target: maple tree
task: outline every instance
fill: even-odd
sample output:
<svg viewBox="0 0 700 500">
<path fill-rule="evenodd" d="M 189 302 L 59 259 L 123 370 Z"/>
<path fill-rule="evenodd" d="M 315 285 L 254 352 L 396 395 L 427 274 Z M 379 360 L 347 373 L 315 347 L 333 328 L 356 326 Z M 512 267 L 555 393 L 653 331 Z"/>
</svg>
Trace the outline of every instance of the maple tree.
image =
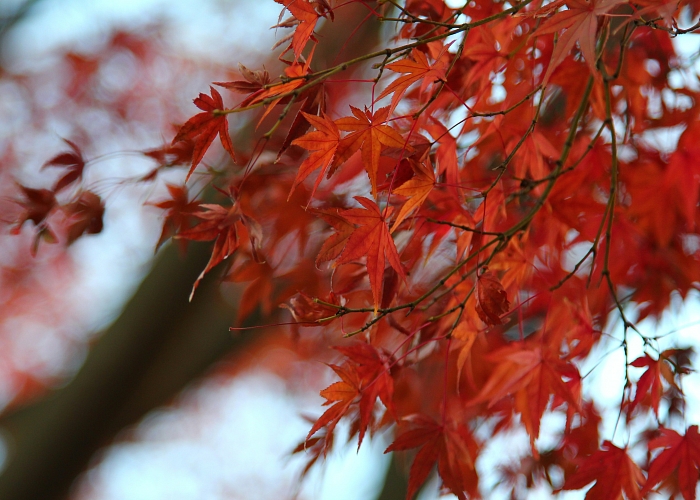
<svg viewBox="0 0 700 500">
<path fill-rule="evenodd" d="M 679 56 L 672 39 L 699 30 L 700 3 L 695 0 L 571 0 L 504 2 L 473 0 L 459 7 L 441 0 L 275 0 L 283 10 L 275 29 L 289 31 L 279 42 L 280 77 L 263 68 L 239 67 L 235 79 L 217 82 L 193 101 L 199 111 L 181 125 L 170 144 L 141 152 L 159 165 L 135 183 L 166 183 L 169 197 L 147 202 L 165 212 L 158 246 L 171 238 L 185 250 L 188 241 L 214 241 L 211 257 L 192 287 L 221 264 L 223 282 L 242 283 L 239 321 L 258 310 L 280 330 L 291 330 L 298 346 L 314 346 L 314 357 L 326 361 L 336 380 L 320 391 L 325 407 L 295 451 L 306 456 L 311 467 L 333 447 L 338 422 L 345 420 L 360 447 L 366 436 L 391 428 L 396 436 L 386 451 L 404 454 L 409 462 L 408 497 L 412 499 L 435 468 L 445 491 L 464 499 L 485 495 L 477 465 L 489 439 L 519 428 L 528 433 L 529 455 L 500 471 L 500 483 L 522 496 L 522 483 L 556 492 L 589 487 L 586 498 L 643 498 L 655 491 L 694 499 L 700 460 L 697 423 L 686 413 L 682 379 L 693 370 L 692 349 L 636 326 L 644 318 L 659 318 L 675 295 L 685 298 L 700 284 L 698 122 L 697 68 Z M 68 244 L 102 230 L 103 200 L 82 180 L 92 161 L 68 138 L 64 150 L 47 159 L 43 169 L 62 172 L 51 188 L 38 189 L 19 184 L 11 233 L 31 232 L 33 254 L 50 244 Z M 348 59 L 341 50 L 332 61 L 318 57 L 325 39 L 316 32 L 323 23 L 344 23 L 344 12 L 354 3 L 366 10 L 365 22 L 381 22 L 391 28 L 382 46 Z M 624 378 L 616 428 L 609 436 L 600 430 L 600 408 L 582 366 L 600 355 L 601 344 L 624 352 Z M 253 139 L 232 140 L 228 126 L 244 119 L 253 122 Z M 554 447 L 542 445 L 544 417 L 558 415 L 564 424 L 546 432 L 556 437 Z M 183 166 L 183 185 L 162 180 L 163 171 Z M 676 130 L 678 143 L 661 144 L 654 138 Z M 631 342 L 642 342 L 643 355 L 630 359 Z M 217 135 L 227 157 L 213 162 Z M 623 325 L 619 336 L 610 331 L 616 320 Z"/>
</svg>

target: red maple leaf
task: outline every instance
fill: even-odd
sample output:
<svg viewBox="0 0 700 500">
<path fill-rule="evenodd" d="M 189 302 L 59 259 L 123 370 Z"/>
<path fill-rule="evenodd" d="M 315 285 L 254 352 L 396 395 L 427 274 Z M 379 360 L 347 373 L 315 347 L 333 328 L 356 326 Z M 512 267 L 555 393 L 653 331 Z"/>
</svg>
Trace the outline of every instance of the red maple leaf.
<svg viewBox="0 0 700 500">
<path fill-rule="evenodd" d="M 573 475 L 567 478 L 562 488 L 564 490 L 578 490 L 595 481 L 595 485 L 586 493 L 586 500 L 617 500 L 624 494 L 628 500 L 642 500 L 642 495 L 640 491 L 645 479 L 640 469 L 631 459 L 625 449 L 618 448 L 609 441 L 605 441 L 600 449 L 582 460 Z"/>
<path fill-rule="evenodd" d="M 678 389 L 678 387 L 675 382 L 673 373 L 664 355 L 669 355 L 668 350 L 660 355 L 657 361 L 647 355 L 637 358 L 630 365 L 639 368 L 646 367 L 647 369 L 638 381 L 634 400 L 630 404 L 629 409 L 630 413 L 636 406 L 640 404 L 648 394 L 651 400 L 651 407 L 657 415 L 660 402 L 663 391 L 662 378 L 666 380 L 670 385 Z"/>
<path fill-rule="evenodd" d="M 80 150 L 76 144 L 66 139 L 62 139 L 68 144 L 72 151 L 62 153 L 47 161 L 41 168 L 54 167 L 66 168 L 68 170 L 57 180 L 52 191 L 57 192 L 82 178 L 83 172 L 85 165 L 85 161 Z"/>
<path fill-rule="evenodd" d="M 377 173 L 379 166 L 379 160 L 383 146 L 399 148 L 405 148 L 407 152 L 412 149 L 398 131 L 385 124 L 389 116 L 390 111 L 389 107 L 380 108 L 373 113 L 366 107 L 364 111 L 350 105 L 354 117 L 344 117 L 334 121 L 340 130 L 352 132 L 345 137 L 341 139 L 333 165 L 335 167 L 343 163 L 359 149 L 361 148 L 363 164 L 371 182 L 373 198 L 377 196 Z"/>
<path fill-rule="evenodd" d="M 326 436 L 332 436 L 335 427 L 339 421 L 346 413 L 357 397 L 360 393 L 361 378 L 353 364 L 346 364 L 342 366 L 329 365 L 341 379 L 320 392 L 321 396 L 325 398 L 324 406 L 331 405 L 315 422 L 306 437 L 307 444 L 314 434 L 323 427 L 326 427 Z"/>
<path fill-rule="evenodd" d="M 211 96 L 201 93 L 198 98 L 194 99 L 194 104 L 203 111 L 189 119 L 180 129 L 172 142 L 173 146 L 176 142 L 189 140 L 194 143 L 191 166 L 187 176 L 187 180 L 201 161 L 208 148 L 218 134 L 224 148 L 231 156 L 234 162 L 236 161 L 233 145 L 228 130 L 227 114 L 215 114 L 214 111 L 225 110 L 222 98 L 218 91 L 210 86 Z"/>
<path fill-rule="evenodd" d="M 359 436 L 357 445 L 359 449 L 368 427 L 373 424 L 374 416 L 374 408 L 378 398 L 391 415 L 395 414 L 393 399 L 394 391 L 394 381 L 389 370 L 389 356 L 369 344 L 359 343 L 348 347 L 335 347 L 349 359 L 341 366 L 329 365 L 341 380 L 332 384 L 321 391 L 321 396 L 327 399 L 323 406 L 332 405 L 316 421 L 306 437 L 307 441 L 322 427 L 326 427 L 326 436 L 332 436 L 335 427 L 340 419 L 350 410 L 352 406 L 357 405 L 357 416 L 352 426 L 352 433 L 357 432 Z"/>
<path fill-rule="evenodd" d="M 349 222 L 358 225 L 348 239 L 344 249 L 337 261 L 338 266 L 366 256 L 366 264 L 374 300 L 375 311 L 379 306 L 382 295 L 381 291 L 385 267 L 385 257 L 401 278 L 405 278 L 405 274 L 395 245 L 390 233 L 384 216 L 375 202 L 363 197 L 354 197 L 364 208 L 355 208 L 343 211 L 340 215 Z M 387 209 L 387 216 L 392 212 Z"/>
<path fill-rule="evenodd" d="M 344 218 L 338 213 L 338 209 L 311 209 L 312 212 L 331 226 L 337 231 L 328 238 L 324 240 L 323 244 L 316 258 L 317 265 L 334 259 L 338 257 L 344 249 L 349 237 L 355 229 L 355 226 Z"/>
<path fill-rule="evenodd" d="M 15 223 L 12 234 L 18 234 L 22 226 L 27 220 L 31 220 L 37 226 L 42 226 L 46 225 L 46 219 L 52 211 L 57 205 L 55 194 L 53 191 L 45 189 L 32 189 L 19 184 L 18 186 L 26 198 L 25 200 L 16 200 L 17 204 L 22 207 L 22 211 Z"/>
<path fill-rule="evenodd" d="M 402 184 L 393 190 L 394 194 L 405 196 L 409 198 L 402 206 L 392 226 L 391 231 L 393 233 L 408 215 L 416 209 L 420 207 L 433 189 L 435 185 L 435 175 L 428 157 L 425 163 L 421 162 L 411 162 L 415 173 L 412 178 Z"/>
<path fill-rule="evenodd" d="M 539 341 L 531 348 L 518 344 L 506 347 L 492 353 L 489 358 L 499 362 L 473 402 L 487 401 L 491 407 L 505 396 L 515 395 L 515 408 L 521 413 L 523 422 L 529 433 L 532 443 L 538 437 L 542 415 L 553 397 L 555 405 L 558 401 L 566 401 L 571 408 L 578 408 L 581 377 L 576 367 L 569 362 L 560 359 L 557 351 L 542 345 Z"/>
<path fill-rule="evenodd" d="M 653 460 L 650 465 L 647 481 L 642 490 L 642 496 L 650 491 L 659 483 L 663 481 L 677 470 L 678 480 L 678 487 L 685 500 L 694 500 L 696 496 L 696 487 L 698 483 L 700 463 L 700 436 L 697 425 L 690 426 L 683 436 L 672 429 L 660 428 L 661 435 L 648 443 L 649 450 L 664 449 Z"/>
<path fill-rule="evenodd" d="M 552 73 L 563 61 L 578 40 L 584 58 L 590 69 L 592 74 L 597 74 L 596 67 L 596 33 L 598 25 L 598 17 L 606 14 L 616 6 L 628 2 L 625 0 L 567 0 L 568 9 L 557 13 L 553 16 L 537 31 L 538 35 L 558 32 L 566 28 L 565 32 L 561 35 L 553 51 L 550 62 L 542 83 L 546 85 Z M 553 8 L 562 5 L 561 1 L 545 7 L 546 11 L 551 12 Z"/>
<path fill-rule="evenodd" d="M 160 237 L 156 245 L 156 251 L 166 241 L 172 236 L 189 228 L 195 213 L 201 210 L 199 202 L 195 201 L 190 201 L 187 188 L 169 184 L 165 184 L 170 195 L 170 199 L 150 204 L 166 211 L 163 227 Z M 179 240 L 184 244 L 185 240 Z"/>
<path fill-rule="evenodd" d="M 358 448 L 361 444 L 366 431 L 372 419 L 375 403 L 378 398 L 391 414 L 395 413 L 393 404 L 394 382 L 390 372 L 389 357 L 384 353 L 379 351 L 371 345 L 366 343 L 359 343 L 348 347 L 335 347 L 339 351 L 348 357 L 360 377 L 359 391 L 360 395 L 359 406 L 359 416 L 357 429 L 359 433 Z"/>
<path fill-rule="evenodd" d="M 216 239 L 211 257 L 206 267 L 199 276 L 194 284 L 190 300 L 204 275 L 221 262 L 226 259 L 238 249 L 240 243 L 239 238 L 239 231 L 244 230 L 247 234 L 250 241 L 253 254 L 256 260 L 262 261 L 258 253 L 262 237 L 262 231 L 259 224 L 252 218 L 243 213 L 238 203 L 234 203 L 230 208 L 215 204 L 205 204 L 199 205 L 203 210 L 191 214 L 203 221 L 191 228 L 180 232 L 176 237 L 196 241 L 207 241 Z"/>
<path fill-rule="evenodd" d="M 416 415 L 404 419 L 410 424 L 410 429 L 400 434 L 390 446 L 386 449 L 384 453 L 419 448 L 410 469 L 408 489 L 406 499 L 410 500 L 425 481 L 436 463 L 441 478 L 445 486 L 461 500 L 465 500 L 470 496 L 478 494 L 478 478 L 475 468 L 475 459 L 478 453 L 478 445 L 465 425 L 452 426 L 442 425 L 423 415 Z"/>
<path fill-rule="evenodd" d="M 498 325 L 502 323 L 501 315 L 505 314 L 509 309 L 509 303 L 505 290 L 497 277 L 484 267 L 480 272 L 477 278 L 476 289 L 476 310 L 482 321 L 489 325 Z"/>
<path fill-rule="evenodd" d="M 67 243 L 71 244 L 83 234 L 97 234 L 101 232 L 103 228 L 103 219 L 105 208 L 103 201 L 99 196 L 90 191 L 84 191 L 79 195 L 77 199 L 62 207 L 62 211 L 67 215 Z"/>
</svg>

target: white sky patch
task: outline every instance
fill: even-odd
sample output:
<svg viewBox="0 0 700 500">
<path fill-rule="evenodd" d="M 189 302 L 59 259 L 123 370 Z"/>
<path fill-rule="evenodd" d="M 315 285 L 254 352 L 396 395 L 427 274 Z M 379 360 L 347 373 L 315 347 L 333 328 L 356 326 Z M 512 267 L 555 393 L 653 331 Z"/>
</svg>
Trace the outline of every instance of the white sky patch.
<svg viewBox="0 0 700 500">
<path fill-rule="evenodd" d="M 198 388 L 185 392 L 176 407 L 151 413 L 134 431 L 134 440 L 110 447 L 99 466 L 89 471 L 83 480 L 75 498 L 88 500 L 203 500 L 243 499 L 271 500 L 296 498 L 314 500 L 354 500 L 360 498 L 373 498 L 381 487 L 390 456 L 381 454 L 389 442 L 381 435 L 366 440 L 357 454 L 355 441 L 343 446 L 345 428 L 339 426 L 336 444 L 339 449 L 332 452 L 325 463 L 315 467 L 303 483 L 298 483 L 298 473 L 305 463 L 304 455 L 290 457 L 289 453 L 307 435 L 309 424 L 300 416 L 300 411 L 318 413 L 316 397 L 290 394 L 282 380 L 266 372 L 259 371 L 240 375 L 233 379 L 211 379 Z"/>
</svg>

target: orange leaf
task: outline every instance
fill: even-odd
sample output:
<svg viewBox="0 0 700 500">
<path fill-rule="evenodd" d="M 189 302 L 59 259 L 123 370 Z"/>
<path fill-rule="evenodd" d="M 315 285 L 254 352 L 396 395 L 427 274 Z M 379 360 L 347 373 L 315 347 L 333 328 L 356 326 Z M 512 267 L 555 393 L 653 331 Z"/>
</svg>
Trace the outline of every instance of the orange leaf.
<svg viewBox="0 0 700 500">
<path fill-rule="evenodd" d="M 359 343 L 348 347 L 335 347 L 339 351 L 348 357 L 361 380 L 359 388 L 361 395 L 359 403 L 359 430 L 358 449 L 361 444 L 374 413 L 375 403 L 378 398 L 391 414 L 395 413 L 393 402 L 394 382 L 390 372 L 390 365 L 388 356 L 370 344 L 364 343 Z"/>
<path fill-rule="evenodd" d="M 291 198 L 293 192 L 297 185 L 305 179 L 315 170 L 320 168 L 321 172 L 318 177 L 314 185 L 311 195 L 312 197 L 331 163 L 336 153 L 340 139 L 340 133 L 337 125 L 324 114 L 322 118 L 307 113 L 301 112 L 307 121 L 315 127 L 316 131 L 308 133 L 293 141 L 292 144 L 314 152 L 301 164 L 288 198 Z"/>
<path fill-rule="evenodd" d="M 306 44 L 312 36 L 316 24 L 320 16 L 308 0 L 274 0 L 278 3 L 283 4 L 286 8 L 298 22 L 294 34 L 292 38 L 291 47 L 294 53 L 295 59 L 298 59 Z"/>
<path fill-rule="evenodd" d="M 445 72 L 448 65 L 448 54 L 446 50 L 443 50 L 435 63 L 431 64 L 424 53 L 414 48 L 409 56 L 386 66 L 387 69 L 404 75 L 391 82 L 383 92 L 379 95 L 378 100 L 392 93 L 393 93 L 390 109 L 394 109 L 408 88 L 413 84 L 422 80 L 420 90 L 421 94 L 430 84 L 440 81 L 444 81 L 446 78 Z"/>
<path fill-rule="evenodd" d="M 405 202 L 392 226 L 391 231 L 393 233 L 405 218 L 414 210 L 421 206 L 432 190 L 435 184 L 435 176 L 428 158 L 427 164 L 415 162 L 414 165 L 415 175 L 409 180 L 397 188 L 392 191 L 395 193 L 410 198 Z"/>
<path fill-rule="evenodd" d="M 361 147 L 363 165 L 368 174 L 372 188 L 372 195 L 376 200 L 377 194 L 377 174 L 382 146 L 404 148 L 408 151 L 412 150 L 411 146 L 407 144 L 404 138 L 394 128 L 384 124 L 387 120 L 389 115 L 389 107 L 378 109 L 374 114 L 367 108 L 363 111 L 351 105 L 354 117 L 344 117 L 334 121 L 340 130 L 352 132 L 341 140 L 333 165 L 335 167 L 343 163 Z"/>
<path fill-rule="evenodd" d="M 341 382 L 336 382 L 319 393 L 326 399 L 325 405 L 333 405 L 321 415 L 314 424 L 307 435 L 306 442 L 308 443 L 311 437 L 324 426 L 327 428 L 327 434 L 331 435 L 338 422 L 346 412 L 359 394 L 360 386 L 360 378 L 355 369 L 352 365 L 345 367 L 333 365 L 329 365 L 336 373 L 341 378 Z"/>
</svg>

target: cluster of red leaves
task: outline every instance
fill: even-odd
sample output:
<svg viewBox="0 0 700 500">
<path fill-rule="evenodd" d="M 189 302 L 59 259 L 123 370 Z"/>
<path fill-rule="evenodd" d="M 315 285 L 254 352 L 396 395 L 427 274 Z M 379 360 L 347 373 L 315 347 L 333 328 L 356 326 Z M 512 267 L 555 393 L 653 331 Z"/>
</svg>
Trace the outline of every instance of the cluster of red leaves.
<svg viewBox="0 0 700 500">
<path fill-rule="evenodd" d="M 78 146 L 69 140 L 65 140 L 71 151 L 59 154 L 46 162 L 42 168 L 54 167 L 64 169 L 60 177 L 55 183 L 53 189 L 36 189 L 18 185 L 22 198 L 15 200 L 19 211 L 13 222 L 12 234 L 19 234 L 25 222 L 30 221 L 34 223 L 35 229 L 34 243 L 32 247 L 32 254 L 36 254 L 39 241 L 54 243 L 62 239 L 68 246 L 84 234 L 96 234 L 101 232 L 103 228 L 104 203 L 98 195 L 88 190 L 73 190 L 71 197 L 63 205 L 59 201 L 59 193 L 72 191 L 69 188 L 81 180 L 86 163 Z M 61 235 L 57 234 L 57 227 Z"/>
<path fill-rule="evenodd" d="M 297 332 L 321 343 L 331 339 L 344 361 L 328 363 L 339 380 L 320 392 L 327 407 L 296 451 L 310 453 L 312 464 L 332 446 L 338 421 L 346 417 L 359 446 L 366 435 L 395 424 L 400 430 L 388 453 L 416 450 L 409 474 L 409 497 L 413 496 L 435 467 L 446 490 L 463 499 L 480 495 L 476 464 L 487 444 L 479 428 L 487 423 L 492 437 L 520 427 L 529 435 L 530 451 L 519 467 L 501 468 L 503 484 L 549 485 L 552 491 L 580 489 L 594 482 L 586 498 L 640 498 L 654 489 L 678 492 L 692 499 L 698 474 L 697 426 L 684 421 L 681 377 L 691 372 L 691 350 L 640 333 L 627 316 L 626 304 L 638 304 L 639 318 L 661 315 L 674 293 L 684 297 L 700 283 L 698 134 L 700 95 L 671 83 L 671 72 L 684 70 L 669 39 L 683 32 L 674 19 L 699 13 L 699 3 L 613 0 L 503 3 L 477 0 L 455 10 L 440 0 L 412 0 L 397 8 L 394 2 L 277 0 L 291 16 L 275 26 L 294 30 L 283 41 L 293 56 L 277 80 L 267 71 L 238 67 L 242 79 L 215 84 L 245 97 L 230 108 L 214 88 L 194 100 L 200 111 L 182 126 L 169 147 L 144 153 L 164 164 L 188 163 L 188 180 L 218 134 L 233 163 L 209 171 L 206 177 L 224 199 L 191 201 L 185 188 L 169 186 L 170 199 L 153 203 L 167 212 L 159 245 L 168 238 L 215 242 L 203 275 L 225 260 L 230 264 L 223 281 L 247 283 L 241 299 L 242 318 L 259 309 L 266 316 L 279 304 L 289 310 L 297 327 L 324 327 Z M 632 459 L 630 451 L 613 443 L 620 436 L 601 436 L 595 398 L 587 397 L 579 364 L 593 354 L 609 318 L 623 317 L 622 349 L 630 335 L 640 335 L 647 350 L 624 368 L 646 370 L 626 387 L 619 410 L 627 424 L 653 413 L 658 434 L 635 437 L 655 455 L 644 468 Z M 399 24 L 392 46 L 324 68 L 311 68 L 320 19 L 341 19 L 353 3 L 371 18 Z M 226 117 L 261 109 L 258 127 L 278 117 L 251 150 L 234 155 Z M 373 80 L 359 80 L 372 91 L 348 96 L 333 89 L 348 81 L 336 76 L 366 62 L 375 63 Z M 19 220 L 42 225 L 55 204 L 53 192 L 36 191 Z M 68 168 L 55 191 L 78 180 L 84 164 L 75 148 L 51 162 Z M 538 442 L 547 413 L 565 417 L 555 446 L 547 450 Z M 669 152 L 651 146 L 649 136 L 672 129 L 682 131 L 678 147 Z M 73 211 L 88 212 L 94 201 L 82 196 Z M 350 345 L 340 337 L 362 339 Z M 688 429 L 683 437 L 671 425 Z"/>
</svg>

